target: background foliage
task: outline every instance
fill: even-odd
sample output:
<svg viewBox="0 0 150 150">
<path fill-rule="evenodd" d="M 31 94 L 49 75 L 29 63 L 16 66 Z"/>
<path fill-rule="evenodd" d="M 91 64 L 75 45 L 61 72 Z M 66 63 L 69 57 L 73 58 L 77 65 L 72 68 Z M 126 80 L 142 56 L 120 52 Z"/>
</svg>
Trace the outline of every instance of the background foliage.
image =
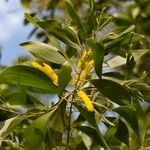
<svg viewBox="0 0 150 150">
<path fill-rule="evenodd" d="M 42 1 L 36 0 L 21 0 L 22 4 L 25 10 L 25 25 L 32 23 L 35 27 L 29 36 L 35 36 L 37 41 L 29 41 L 19 44 L 25 49 L 34 56 L 31 58 L 23 58 L 12 66 L 4 67 L 0 73 L 0 110 L 1 114 L 0 121 L 0 139 L 1 149 L 50 150 L 64 149 L 77 150 L 100 150 L 104 149 L 111 150 L 145 150 L 150 148 L 150 121 L 149 114 L 150 108 L 149 104 L 150 100 L 150 54 L 149 50 L 150 44 L 149 32 L 150 20 L 150 15 L 149 11 L 150 3 L 146 0 L 134 0 L 130 1 L 124 0 L 117 1 L 113 0 L 98 1 L 90 0 L 55 0 L 57 1 L 47 0 Z"/>
</svg>

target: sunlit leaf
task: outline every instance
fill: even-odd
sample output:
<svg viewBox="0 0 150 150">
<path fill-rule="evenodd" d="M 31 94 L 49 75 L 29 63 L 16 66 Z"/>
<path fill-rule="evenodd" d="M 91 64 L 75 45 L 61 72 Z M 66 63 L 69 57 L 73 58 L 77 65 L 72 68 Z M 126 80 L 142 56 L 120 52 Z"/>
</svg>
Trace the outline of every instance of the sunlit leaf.
<svg viewBox="0 0 150 150">
<path fill-rule="evenodd" d="M 56 47 L 46 44 L 38 42 L 23 42 L 25 43 L 21 43 L 20 45 L 27 50 L 36 57 L 44 61 L 52 62 L 58 64 L 62 64 L 66 62 L 66 59 L 57 51 L 59 51 Z"/>
<path fill-rule="evenodd" d="M 45 75 L 45 74 L 38 70 L 27 66 L 11 66 L 13 67 L 8 67 L 3 70 L 2 71 L 0 74 L 0 83 L 5 83 L 18 85 L 31 87 L 48 91 L 53 93 L 57 91 L 57 88 L 52 82 L 49 78 L 49 77 Z"/>
</svg>

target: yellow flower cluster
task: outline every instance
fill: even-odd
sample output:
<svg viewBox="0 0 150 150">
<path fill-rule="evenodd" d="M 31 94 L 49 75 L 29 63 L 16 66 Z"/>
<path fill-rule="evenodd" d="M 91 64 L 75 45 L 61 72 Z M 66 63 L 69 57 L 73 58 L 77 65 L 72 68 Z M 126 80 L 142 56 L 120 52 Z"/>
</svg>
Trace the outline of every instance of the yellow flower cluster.
<svg viewBox="0 0 150 150">
<path fill-rule="evenodd" d="M 92 102 L 88 96 L 87 96 L 85 92 L 81 91 L 78 91 L 77 94 L 83 101 L 84 102 L 86 107 L 88 110 L 89 111 L 93 111 L 94 109 Z"/>
<path fill-rule="evenodd" d="M 49 75 L 50 80 L 51 78 L 53 82 L 57 85 L 58 83 L 58 76 L 57 75 L 51 67 L 52 66 L 47 65 L 49 64 L 43 63 L 42 65 L 37 62 L 35 62 L 35 61 L 30 64 L 34 65 L 32 66 L 40 70 L 46 74 L 48 77 Z"/>
<path fill-rule="evenodd" d="M 85 64 L 88 60 L 92 53 L 91 49 L 86 50 L 84 53 L 83 53 L 81 57 L 78 61 L 77 65 L 78 69 L 82 69 L 83 68 Z"/>
<path fill-rule="evenodd" d="M 79 80 L 77 84 L 77 86 L 81 86 L 80 85 L 84 79 L 87 75 L 94 63 L 94 60 L 92 60 L 88 62 L 83 70 L 80 75 Z"/>
</svg>

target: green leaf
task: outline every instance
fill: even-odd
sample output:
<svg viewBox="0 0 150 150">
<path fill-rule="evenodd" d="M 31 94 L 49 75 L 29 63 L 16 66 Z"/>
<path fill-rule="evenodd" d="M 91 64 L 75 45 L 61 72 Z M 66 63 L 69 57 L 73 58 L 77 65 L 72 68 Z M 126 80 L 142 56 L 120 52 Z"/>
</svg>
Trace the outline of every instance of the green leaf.
<svg viewBox="0 0 150 150">
<path fill-rule="evenodd" d="M 2 72 L 0 74 L 0 83 L 5 83 L 18 85 L 31 87 L 39 89 L 48 91 L 53 93 L 57 92 L 57 88 L 52 82 L 47 75 L 46 75 L 42 72 L 34 68 L 26 66 L 11 66 L 13 67 L 8 67 L 2 70 Z"/>
<path fill-rule="evenodd" d="M 86 109 L 81 106 L 74 103 L 73 105 L 77 108 L 82 116 L 94 127 L 98 134 L 104 146 L 104 148 L 109 149 L 107 150 L 111 150 L 110 149 L 102 135 L 97 124 L 95 117 L 95 113 L 94 112 L 90 112 L 86 110 Z"/>
<path fill-rule="evenodd" d="M 66 125 L 66 119 L 65 121 L 66 115 L 66 101 L 62 101 L 51 113 L 49 118 L 48 127 L 53 129 L 54 130 L 58 132 L 63 133 L 64 130 Z"/>
<path fill-rule="evenodd" d="M 147 129 L 146 125 L 147 127 L 146 121 L 147 121 L 145 112 L 143 111 L 142 106 L 141 106 L 139 101 L 135 100 L 133 100 L 133 104 L 135 109 L 136 109 L 136 115 L 138 119 L 139 127 L 139 131 L 140 137 L 139 137 L 141 141 L 142 144 L 145 139 L 145 135 L 147 130 L 146 127 Z"/>
<path fill-rule="evenodd" d="M 102 38 L 103 43 L 107 41 L 110 41 L 106 43 L 105 44 L 105 50 L 111 50 L 115 47 L 117 47 L 123 43 L 124 43 L 126 39 L 131 39 L 128 37 L 130 37 L 135 28 L 135 26 L 133 25 L 129 27 L 126 29 L 126 30 L 119 34 L 112 34 L 111 36 L 107 36 L 107 38 L 103 39 Z M 126 42 L 125 44 L 127 44 Z"/>
<path fill-rule="evenodd" d="M 66 44 L 72 46 L 70 47 L 79 48 L 78 43 L 79 45 L 77 35 L 76 31 L 73 30 L 61 22 L 60 21 L 52 20 L 54 19 L 41 21 L 40 20 L 36 18 L 31 16 L 31 14 L 26 13 L 25 16 L 26 19 L 37 27 L 42 28 L 47 35 L 48 37 L 53 36 Z"/>
<path fill-rule="evenodd" d="M 93 12 L 95 8 L 94 7 L 94 0 L 89 0 L 90 10 L 92 12 Z"/>
<path fill-rule="evenodd" d="M 58 83 L 59 91 L 59 95 L 63 94 L 61 93 L 63 92 L 70 81 L 71 79 L 71 74 L 72 70 L 71 66 L 69 62 L 66 62 L 61 68 L 59 71 L 58 76 Z"/>
<path fill-rule="evenodd" d="M 35 17 L 34 17 L 30 14 L 29 13 L 25 13 L 25 19 L 37 27 L 38 27 L 40 26 L 36 23 L 39 21 L 41 21 Z"/>
<path fill-rule="evenodd" d="M 90 112 L 85 109 L 81 106 L 76 104 L 75 102 L 74 105 L 74 106 L 78 109 L 81 114 L 93 127 L 97 128 L 97 125 L 95 117 L 95 113 L 94 112 Z"/>
<path fill-rule="evenodd" d="M 57 48 L 54 47 L 44 43 L 36 42 L 25 42 L 20 44 L 22 47 L 26 49 L 32 54 L 39 59 L 43 60 L 44 61 L 52 62 L 58 64 L 62 64 L 66 62 L 66 59 L 59 53 Z"/>
<path fill-rule="evenodd" d="M 121 107 L 118 107 L 113 109 L 113 111 L 117 112 L 120 116 L 124 118 L 129 125 L 130 125 L 133 130 L 137 135 L 138 137 L 139 135 L 139 126 L 138 121 L 136 115 L 136 111 L 133 109 L 129 107 L 125 106 Z"/>
<path fill-rule="evenodd" d="M 65 127 L 64 126 L 64 115 L 66 107 L 66 101 L 62 101 L 59 105 L 59 103 L 54 107 L 47 113 L 39 117 L 34 121 L 32 123 L 27 129 L 24 136 L 25 140 L 25 148 L 29 150 L 34 150 L 32 149 L 40 150 L 48 129 L 49 128 L 53 129 L 53 130 L 61 133 L 63 132 Z"/>
<path fill-rule="evenodd" d="M 75 48 L 79 48 L 78 43 L 79 45 L 76 31 L 73 30 L 64 24 L 55 20 L 51 20 L 53 19 L 49 20 L 48 20 L 37 22 L 38 26 L 43 29 L 46 33 L 48 35 L 52 35 L 61 41 L 65 43 L 65 44 Z"/>
<path fill-rule="evenodd" d="M 19 125 L 22 121 L 34 115 L 19 115 L 17 116 L 16 116 L 5 121 L 4 126 L 1 128 L 0 133 L 0 137 L 4 139 L 5 138 Z"/>
<path fill-rule="evenodd" d="M 133 83 L 130 85 L 129 86 L 138 90 L 139 93 L 140 91 L 140 96 L 142 93 L 142 98 L 146 101 L 150 102 L 150 86 L 145 83 L 144 83 L 137 82 Z"/>
<path fill-rule="evenodd" d="M 102 74 L 102 69 L 104 57 L 104 50 L 102 44 L 101 44 L 97 42 L 94 41 L 96 40 L 91 39 L 89 40 L 88 41 L 89 46 L 90 45 L 92 52 L 94 61 L 94 65 L 95 71 L 99 78 L 101 78 Z"/>
<path fill-rule="evenodd" d="M 104 79 L 100 79 L 102 80 L 94 79 L 96 80 L 92 80 L 93 85 L 100 91 L 100 93 L 107 97 L 113 102 L 114 102 L 120 105 L 126 105 L 130 104 L 131 99 L 130 96 L 129 92 L 121 85 L 116 82 L 110 80 Z"/>
<path fill-rule="evenodd" d="M 115 118 L 110 118 L 111 120 L 113 119 L 112 123 L 116 125 L 114 126 L 110 126 L 105 134 L 105 138 L 107 142 L 113 143 L 114 139 L 115 140 L 117 139 L 113 138 L 115 136 L 116 137 L 122 142 L 128 145 L 129 145 L 129 133 L 128 129 L 126 125 L 122 120 Z"/>
<path fill-rule="evenodd" d="M 126 79 L 124 78 L 126 77 L 122 74 L 118 72 L 107 72 L 103 73 L 103 76 L 117 79 L 122 80 Z"/>
<path fill-rule="evenodd" d="M 25 132 L 24 138 L 25 140 L 25 149 L 32 150 L 34 149 L 39 150 L 41 149 L 41 146 L 43 142 L 44 138 L 47 128 L 47 121 L 48 123 L 50 113 L 47 113 L 43 115 L 38 118 L 34 121 L 33 122 L 27 129 Z"/>
<path fill-rule="evenodd" d="M 77 25 L 77 26 L 79 29 L 80 30 L 83 32 L 84 32 L 84 29 L 80 18 L 76 12 L 76 11 L 71 1 L 69 0 L 65 0 L 64 3 L 65 1 L 65 5 L 71 18 L 75 25 Z"/>
<path fill-rule="evenodd" d="M 95 129 L 87 126 L 77 126 L 74 128 L 82 132 L 88 136 L 92 139 L 92 145 L 93 143 L 96 147 L 96 145 L 104 146 L 103 143 L 103 141 Z"/>
<path fill-rule="evenodd" d="M 128 129 L 126 125 L 123 121 L 119 120 L 118 124 L 117 125 L 117 130 L 115 134 L 116 137 L 122 142 L 129 146 L 129 133 Z"/>
<path fill-rule="evenodd" d="M 137 60 L 150 51 L 149 49 L 141 49 L 137 50 L 133 50 L 133 55 L 135 59 L 136 60 Z"/>
<path fill-rule="evenodd" d="M 62 48 L 61 44 L 54 36 L 47 34 L 49 35 L 47 35 L 52 45 L 56 47 L 64 56 L 67 60 L 69 58 L 67 56 L 64 48 Z"/>
</svg>

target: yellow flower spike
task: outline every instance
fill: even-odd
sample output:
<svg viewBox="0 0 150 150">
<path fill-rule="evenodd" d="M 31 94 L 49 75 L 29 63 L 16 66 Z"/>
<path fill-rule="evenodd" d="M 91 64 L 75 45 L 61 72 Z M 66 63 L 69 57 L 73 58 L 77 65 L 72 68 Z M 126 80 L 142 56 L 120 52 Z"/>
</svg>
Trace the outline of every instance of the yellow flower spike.
<svg viewBox="0 0 150 150">
<path fill-rule="evenodd" d="M 49 64 L 43 63 L 43 65 L 41 65 L 38 63 L 34 61 L 34 62 L 31 63 L 33 67 L 34 67 L 40 70 L 46 74 L 48 77 L 49 75 L 50 80 L 51 78 L 53 82 L 57 85 L 58 83 L 58 76 L 57 75 L 51 67 L 52 66 L 47 65 Z"/>
<path fill-rule="evenodd" d="M 94 111 L 94 108 L 92 102 L 85 92 L 81 91 L 78 91 L 77 94 L 83 101 L 84 102 L 86 107 L 88 110 L 89 111 Z"/>
<path fill-rule="evenodd" d="M 77 65 L 78 69 L 81 69 L 84 65 L 86 61 L 86 60 L 90 55 L 91 57 L 92 52 L 91 49 L 86 50 L 84 53 L 83 53 L 81 57 L 78 61 Z"/>
<path fill-rule="evenodd" d="M 79 86 L 87 75 L 94 63 L 94 60 L 91 60 L 91 61 L 87 63 L 83 71 L 81 72 L 80 77 L 78 82 L 78 86 Z"/>
</svg>

